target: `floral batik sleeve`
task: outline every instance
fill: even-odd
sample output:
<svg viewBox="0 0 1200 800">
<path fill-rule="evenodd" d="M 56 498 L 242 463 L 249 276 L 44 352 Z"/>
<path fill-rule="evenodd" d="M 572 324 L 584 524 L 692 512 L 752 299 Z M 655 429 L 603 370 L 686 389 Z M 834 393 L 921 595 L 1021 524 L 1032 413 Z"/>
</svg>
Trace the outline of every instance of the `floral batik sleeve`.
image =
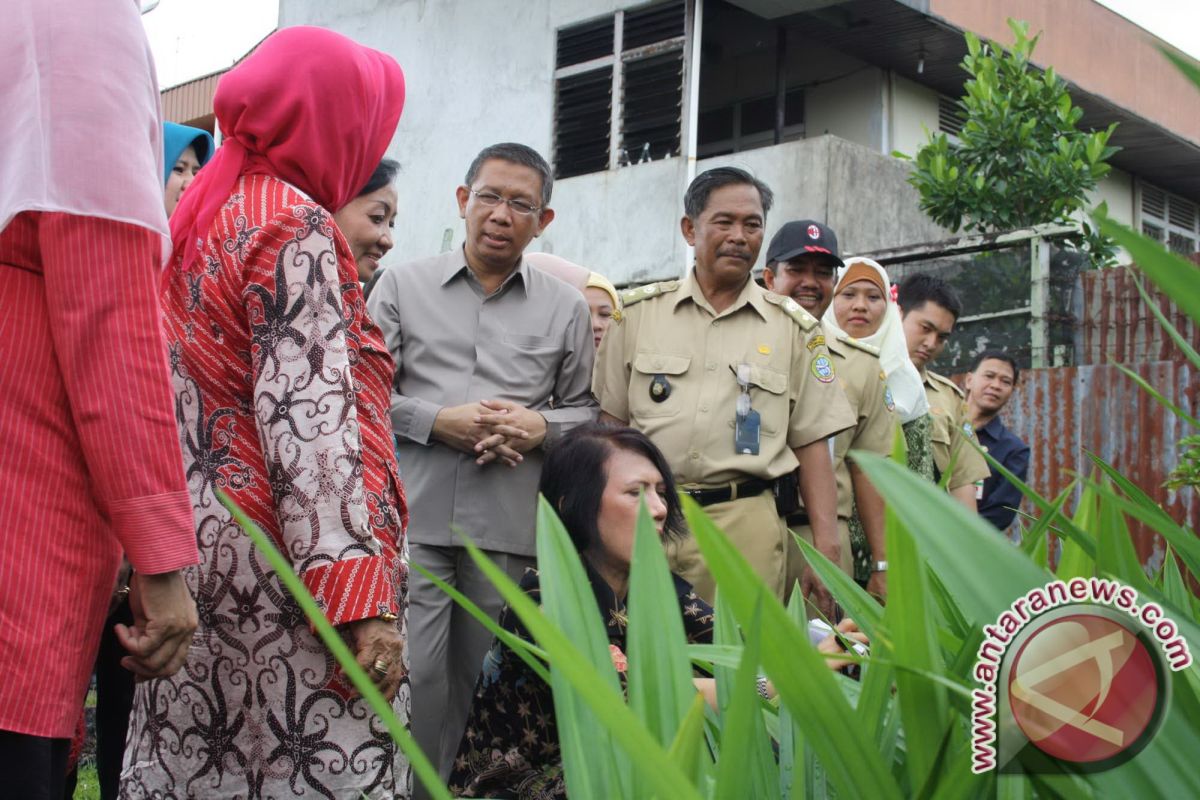
<svg viewBox="0 0 1200 800">
<path fill-rule="evenodd" d="M 254 412 L 281 532 L 281 548 L 333 624 L 349 622 L 396 608 L 395 592 L 388 563 L 370 529 L 363 484 L 363 459 L 351 364 L 356 355 L 349 348 L 331 218 L 322 208 L 298 205 L 281 212 L 259 233 L 255 247 L 247 248 L 244 296 L 250 330 Z"/>
</svg>

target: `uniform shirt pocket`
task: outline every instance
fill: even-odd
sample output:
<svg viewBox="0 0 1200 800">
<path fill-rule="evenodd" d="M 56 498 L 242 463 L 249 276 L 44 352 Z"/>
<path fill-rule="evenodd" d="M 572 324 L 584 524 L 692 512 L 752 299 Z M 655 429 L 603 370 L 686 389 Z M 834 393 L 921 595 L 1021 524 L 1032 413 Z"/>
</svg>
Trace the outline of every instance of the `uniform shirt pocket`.
<svg viewBox="0 0 1200 800">
<path fill-rule="evenodd" d="M 789 374 L 785 372 L 760 364 L 750 364 L 749 382 L 751 389 L 751 407 L 759 412 L 762 434 L 774 436 L 787 428 L 789 419 L 789 404 L 788 400 Z M 738 363 L 731 363 L 730 367 L 735 380 L 738 367 Z M 731 416 L 730 426 L 735 425 Z"/>
<path fill-rule="evenodd" d="M 648 352 L 638 352 L 633 359 L 630 383 L 630 405 L 631 419 L 672 416 L 680 412 L 681 405 L 681 383 L 690 366 L 691 356 Z M 656 376 L 661 376 L 667 382 L 666 397 L 657 401 L 650 392 Z"/>
</svg>

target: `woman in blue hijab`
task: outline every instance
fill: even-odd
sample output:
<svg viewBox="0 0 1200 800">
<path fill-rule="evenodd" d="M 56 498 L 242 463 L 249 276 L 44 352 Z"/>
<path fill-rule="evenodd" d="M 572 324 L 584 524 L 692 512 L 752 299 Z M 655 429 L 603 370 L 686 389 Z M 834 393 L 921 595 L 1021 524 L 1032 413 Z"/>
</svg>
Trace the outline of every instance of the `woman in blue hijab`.
<svg viewBox="0 0 1200 800">
<path fill-rule="evenodd" d="M 200 169 L 213 155 L 215 148 L 213 137 L 207 132 L 201 129 L 164 121 L 164 180 L 165 186 L 164 203 L 168 217 L 172 214 L 182 194 Z"/>
</svg>

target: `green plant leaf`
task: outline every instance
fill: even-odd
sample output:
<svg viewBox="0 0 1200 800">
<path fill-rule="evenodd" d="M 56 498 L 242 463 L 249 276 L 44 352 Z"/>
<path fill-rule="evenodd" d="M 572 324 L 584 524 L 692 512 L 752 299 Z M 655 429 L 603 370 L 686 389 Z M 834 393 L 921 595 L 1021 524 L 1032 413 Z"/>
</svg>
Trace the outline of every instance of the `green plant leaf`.
<svg viewBox="0 0 1200 800">
<path fill-rule="evenodd" d="M 985 520 L 967 510 L 947 494 L 900 465 L 869 453 L 857 452 L 854 457 L 885 500 L 889 509 L 917 543 L 921 553 L 955 598 L 963 617 L 973 625 L 990 624 L 1015 599 L 1035 586 L 1043 585 L 1053 577 L 1035 565 Z"/>
<path fill-rule="evenodd" d="M 1064 538 L 1056 575 L 1060 580 L 1068 580 L 1075 577 L 1089 577 L 1095 574 L 1095 555 L 1097 548 L 1092 538 L 1092 552 L 1087 551 L 1076 537 Z M 1098 502 L 1095 492 L 1089 485 L 1085 484 L 1081 492 L 1072 521 L 1073 526 L 1081 530 L 1094 530 L 1098 516 Z"/>
<path fill-rule="evenodd" d="M 1158 288 L 1171 298 L 1181 310 L 1196 323 L 1200 325 L 1200 267 L 1164 249 L 1160 243 L 1140 235 L 1109 218 L 1100 217 L 1095 219 L 1099 229 L 1130 253 L 1134 261 Z"/>
<path fill-rule="evenodd" d="M 665 747 L 672 742 L 683 719 L 692 706 L 696 694 L 686 650 L 686 638 L 676 590 L 668 566 L 661 538 L 648 512 L 643 498 L 639 508 L 629 582 L 628 596 L 635 599 L 627 604 L 628 618 L 627 636 L 628 660 L 627 689 L 630 707 Z"/>
<path fill-rule="evenodd" d="M 939 675 L 945 670 L 932 623 L 933 612 L 925 562 L 917 545 L 901 524 L 889 499 L 887 510 L 887 551 L 889 558 L 889 596 L 885 614 L 886 624 L 893 637 L 893 649 L 897 660 Z M 937 761 L 937 751 L 947 733 L 950 721 L 945 688 L 901 670 L 895 675 L 902 722 L 907 735 L 909 778 L 912 786 L 922 786 L 930 779 Z M 883 490 L 871 475 L 873 484 Z M 900 467 L 889 461 L 889 466 Z"/>
<path fill-rule="evenodd" d="M 293 571 L 290 563 L 275 547 L 271 541 L 228 495 L 218 489 L 216 493 L 219 500 L 229 511 L 267 561 L 283 585 L 304 612 L 319 637 L 337 661 L 349 680 L 387 729 L 393 740 L 408 758 L 414 773 L 431 797 L 441 800 L 450 800 L 451 795 L 441 781 L 437 770 L 425 755 L 392 708 L 360 666 L 339 633 L 334 628 L 300 579 Z"/>
<path fill-rule="evenodd" d="M 1140 278 L 1132 268 L 1127 268 L 1132 282 L 1139 293 L 1145 306 L 1155 317 L 1174 344 L 1185 356 L 1194 367 L 1200 370 L 1200 355 L 1167 317 L 1159 307 L 1158 303 L 1150 295 Z"/>
<path fill-rule="evenodd" d="M 756 684 L 758 672 L 761 634 L 760 615 L 756 611 L 749 624 L 743 628 L 745 643 L 742 660 L 735 674 L 731 698 L 726 706 L 723 723 L 721 756 L 716 767 L 716 785 L 714 791 L 715 797 L 767 797 L 777 790 L 778 782 L 771 753 L 771 746 L 763 720 Z"/>
<path fill-rule="evenodd" d="M 530 633 L 546 652 L 552 665 L 552 678 L 556 673 L 566 679 L 565 689 L 574 693 L 594 714 L 600 725 L 583 731 L 591 743 L 592 762 L 612 764 L 616 761 L 613 751 L 601 752 L 600 747 L 610 739 L 618 745 L 633 767 L 649 776 L 653 791 L 658 797 L 700 800 L 700 795 L 669 755 L 627 706 L 620 691 L 614 688 L 615 674 L 606 648 L 600 669 L 575 646 L 580 634 L 574 630 L 569 636 L 548 618 L 508 575 L 491 561 L 470 539 L 466 537 L 462 542 L 469 555 Z M 566 535 L 559 523 L 557 532 L 539 519 L 538 538 Z M 565 724 L 559 710 L 559 696 L 555 693 L 555 710 L 560 727 Z M 575 559 L 575 574 L 582 575 L 583 570 L 572 547 L 570 553 Z M 544 510 L 554 515 L 542 499 L 539 505 L 539 517 Z M 567 779 L 568 791 L 574 792 L 569 773 Z M 599 622 L 599 612 L 592 599 L 593 612 Z M 583 797 L 611 795 L 582 794 Z M 569 563 L 569 558 L 557 559 Z"/>
<path fill-rule="evenodd" d="M 1097 549 L 1096 567 L 1102 573 L 1115 577 L 1141 591 L 1150 587 L 1150 581 L 1146 575 L 1134 547 L 1124 515 L 1108 497 L 1102 495 L 1099 499 Z"/>
<path fill-rule="evenodd" d="M 1161 405 L 1170 411 L 1176 416 L 1196 428 L 1200 428 L 1200 420 L 1190 415 L 1179 406 L 1167 398 L 1152 385 L 1135 371 L 1121 364 L 1117 363 L 1110 357 L 1110 364 L 1115 367 Z"/>
<path fill-rule="evenodd" d="M 897 785 L 840 691 L 832 673 L 809 642 L 807 636 L 790 618 L 786 610 L 756 575 L 744 558 L 690 497 L 683 496 L 684 510 L 691 530 L 718 585 L 718 607 L 728 607 L 739 620 L 748 623 L 759 608 L 765 629 L 771 633 L 762 642 L 762 662 L 781 699 L 798 722 L 839 794 L 848 797 L 894 798 L 900 797 Z"/>
<path fill-rule="evenodd" d="M 1159 49 L 1167 59 L 1171 61 L 1176 67 L 1180 71 L 1195 85 L 1200 89 L 1200 65 L 1192 59 L 1177 53 L 1163 46 L 1159 46 Z"/>
<path fill-rule="evenodd" d="M 881 627 L 884 619 L 884 611 L 879 602 L 862 588 L 837 565 L 831 561 L 812 545 L 796 534 L 792 533 L 807 563 L 841 607 L 845 615 L 853 619 L 872 640 L 882 633 Z"/>
<path fill-rule="evenodd" d="M 422 575 L 449 596 L 520 658 L 544 681 L 549 684 L 550 674 L 544 663 L 546 656 L 541 649 L 504 629 L 488 614 L 481 609 L 472 601 L 456 589 L 421 565 L 410 562 L 410 567 Z"/>
<path fill-rule="evenodd" d="M 704 786 L 711 775 L 713 765 L 705 744 L 705 732 L 704 728 L 706 704 L 702 695 L 694 692 L 691 704 L 680 725 L 668 752 L 670 757 L 694 786 Z"/>
<path fill-rule="evenodd" d="M 569 631 L 572 641 L 597 674 L 605 689 L 619 697 L 621 689 L 613 664 L 603 620 L 590 582 L 575 547 L 554 511 L 543 497 L 539 497 L 537 513 L 537 550 L 542 606 L 545 617 L 561 631 Z M 559 660 L 551 657 L 551 685 L 565 777 L 569 793 L 586 796 L 632 795 L 633 778 L 620 751 L 612 745 L 612 734 L 600 722 L 599 715 L 583 694 L 575 688 Z"/>
</svg>

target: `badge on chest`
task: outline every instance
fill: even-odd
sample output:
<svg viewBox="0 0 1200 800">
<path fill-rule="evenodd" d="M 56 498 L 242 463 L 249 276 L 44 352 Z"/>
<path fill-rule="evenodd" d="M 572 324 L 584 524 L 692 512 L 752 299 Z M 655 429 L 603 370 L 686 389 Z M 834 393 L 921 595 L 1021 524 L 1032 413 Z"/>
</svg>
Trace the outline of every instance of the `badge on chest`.
<svg viewBox="0 0 1200 800">
<path fill-rule="evenodd" d="M 672 390 L 672 388 L 665 374 L 655 373 L 649 386 L 649 396 L 653 402 L 660 403 L 668 399 Z"/>
<path fill-rule="evenodd" d="M 739 364 L 737 368 L 737 379 L 740 390 L 736 401 L 735 418 L 735 439 L 734 446 L 736 454 L 759 455 L 761 436 L 761 420 L 759 412 L 752 408 L 749 390 L 751 374 L 750 364 Z"/>
</svg>

